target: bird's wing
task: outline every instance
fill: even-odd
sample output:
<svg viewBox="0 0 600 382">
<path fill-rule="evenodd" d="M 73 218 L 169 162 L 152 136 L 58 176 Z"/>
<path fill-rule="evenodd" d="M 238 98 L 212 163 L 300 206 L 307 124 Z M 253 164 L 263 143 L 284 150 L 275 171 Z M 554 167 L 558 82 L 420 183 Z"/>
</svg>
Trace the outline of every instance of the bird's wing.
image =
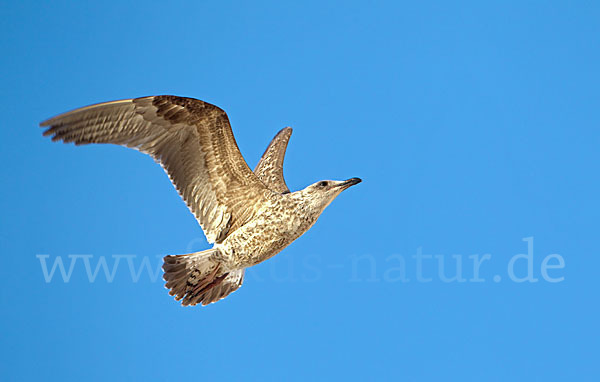
<svg viewBox="0 0 600 382">
<path fill-rule="evenodd" d="M 278 132 L 276 136 L 272 140 L 262 156 L 254 171 L 258 178 L 270 189 L 276 192 L 283 193 L 290 192 L 285 182 L 283 174 L 283 165 L 285 153 L 288 143 L 292 133 L 292 128 L 286 127 Z"/>
<path fill-rule="evenodd" d="M 150 155 L 163 166 L 178 191 L 202 227 L 209 242 L 221 242 L 232 232 L 251 219 L 255 207 L 264 200 L 266 188 L 245 162 L 235 141 L 226 112 L 217 107 L 196 99 L 172 96 L 152 96 L 147 97 L 102 103 L 78 109 L 44 121 L 40 125 L 47 128 L 43 135 L 50 135 L 54 141 L 61 140 L 66 143 L 72 142 L 76 145 L 94 143 L 111 143 L 133 148 Z"/>
</svg>

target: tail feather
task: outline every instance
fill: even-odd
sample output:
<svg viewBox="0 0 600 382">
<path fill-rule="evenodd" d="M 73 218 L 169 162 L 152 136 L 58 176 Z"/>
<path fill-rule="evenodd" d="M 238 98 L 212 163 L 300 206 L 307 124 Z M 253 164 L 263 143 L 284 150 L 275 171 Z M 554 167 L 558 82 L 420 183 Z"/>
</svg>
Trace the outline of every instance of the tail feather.
<svg viewBox="0 0 600 382">
<path fill-rule="evenodd" d="M 169 294 L 175 297 L 177 301 L 182 300 L 182 306 L 201 304 L 206 305 L 220 300 L 239 288 L 243 284 L 244 269 L 226 273 L 222 272 L 220 264 L 214 257 L 218 249 L 211 249 L 205 251 L 183 255 L 168 256 L 164 257 L 163 269 L 165 272 L 163 277 L 166 282 L 165 287 L 169 290 Z"/>
</svg>

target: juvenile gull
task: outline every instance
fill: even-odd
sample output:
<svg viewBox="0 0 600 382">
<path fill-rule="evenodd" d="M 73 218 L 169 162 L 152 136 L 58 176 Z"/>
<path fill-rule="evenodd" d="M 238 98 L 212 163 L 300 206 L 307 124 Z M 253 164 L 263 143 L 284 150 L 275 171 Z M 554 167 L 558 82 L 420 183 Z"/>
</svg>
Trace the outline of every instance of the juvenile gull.
<svg viewBox="0 0 600 382">
<path fill-rule="evenodd" d="M 163 167 L 181 196 L 200 224 L 209 243 L 215 243 L 211 249 L 189 254 L 164 257 L 164 276 L 169 293 L 185 305 L 208 304 L 220 300 L 239 288 L 243 281 L 245 269 L 268 259 L 277 254 L 311 227 L 325 208 L 345 189 L 360 182 L 359 177 L 341 181 L 322 180 L 296 192 L 290 192 L 283 178 L 283 160 L 292 129 L 288 127 L 281 130 L 270 143 L 254 171 L 250 170 L 243 158 L 236 143 L 226 113 L 218 107 L 196 99 L 165 95 L 161 95 L 101 103 L 74 110 L 44 121 L 39 125 L 47 128 L 43 133 L 54 141 L 72 142 L 78 145 L 94 143 L 109 143 L 126 146 L 150 155 Z"/>
</svg>

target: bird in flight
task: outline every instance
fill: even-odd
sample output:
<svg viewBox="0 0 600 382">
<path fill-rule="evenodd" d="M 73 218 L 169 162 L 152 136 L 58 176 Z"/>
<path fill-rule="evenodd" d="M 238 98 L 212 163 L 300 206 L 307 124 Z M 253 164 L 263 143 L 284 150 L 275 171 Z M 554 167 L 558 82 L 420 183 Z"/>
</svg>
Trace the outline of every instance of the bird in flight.
<svg viewBox="0 0 600 382">
<path fill-rule="evenodd" d="M 243 282 L 245 269 L 268 259 L 277 254 L 314 225 L 321 213 L 342 191 L 360 182 L 359 177 L 342 181 L 323 180 L 291 193 L 283 179 L 283 160 L 292 129 L 287 127 L 278 132 L 267 148 L 254 171 L 250 169 L 239 151 L 226 113 L 216 106 L 196 99 L 167 95 L 161 95 L 101 103 L 77 109 L 46 120 L 39 125 L 45 127 L 44 136 L 51 136 L 52 140 L 79 145 L 94 143 L 110 143 L 132 148 L 149 155 L 165 169 L 175 187 L 201 226 L 209 243 L 215 244 L 211 249 L 190 254 L 165 256 L 163 265 L 165 285 L 171 295 L 185 306 L 199 304 L 206 305 L 220 300 L 239 288 Z"/>
</svg>

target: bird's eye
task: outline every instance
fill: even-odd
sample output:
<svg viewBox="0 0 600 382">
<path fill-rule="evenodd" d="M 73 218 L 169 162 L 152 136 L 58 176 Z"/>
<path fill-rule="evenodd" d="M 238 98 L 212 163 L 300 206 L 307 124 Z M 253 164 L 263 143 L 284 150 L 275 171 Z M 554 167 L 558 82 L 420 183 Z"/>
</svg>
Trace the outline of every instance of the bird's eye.
<svg viewBox="0 0 600 382">
<path fill-rule="evenodd" d="M 329 184 L 328 183 L 327 181 L 322 181 L 318 183 L 318 186 L 321 187 L 325 187 Z"/>
</svg>

